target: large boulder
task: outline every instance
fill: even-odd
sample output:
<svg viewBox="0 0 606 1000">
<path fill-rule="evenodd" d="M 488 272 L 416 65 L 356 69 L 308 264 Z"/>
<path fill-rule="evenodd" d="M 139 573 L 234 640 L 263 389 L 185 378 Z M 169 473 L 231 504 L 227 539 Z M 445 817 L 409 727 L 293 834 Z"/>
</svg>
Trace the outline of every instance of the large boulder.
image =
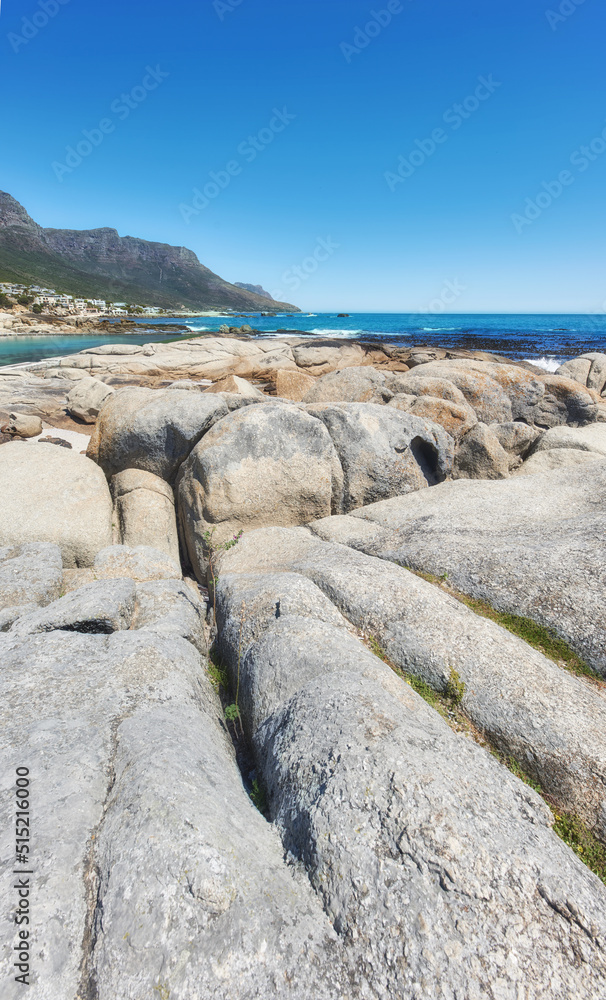
<svg viewBox="0 0 606 1000">
<path fill-rule="evenodd" d="M 213 531 L 213 544 L 222 545 L 240 530 L 271 525 L 296 525 L 327 515 L 340 506 L 342 492 L 343 476 L 334 446 L 326 429 L 320 421 L 295 406 L 277 402 L 268 406 L 250 406 L 234 412 L 217 423 L 194 449 L 181 470 L 178 485 L 178 506 L 181 529 L 190 559 L 199 579 L 203 576 L 205 564 L 206 532 Z"/>
<path fill-rule="evenodd" d="M 574 379 L 603 395 L 606 388 L 606 354 L 597 352 L 590 352 L 563 364 L 555 374 Z"/>
<path fill-rule="evenodd" d="M 342 503 L 334 512 L 339 513 L 382 499 L 421 489 L 446 479 L 451 473 L 454 447 L 452 438 L 438 425 L 392 408 L 368 403 L 339 403 L 312 406 L 308 408 L 326 427 L 334 443 L 344 474 L 344 487 Z"/>
<path fill-rule="evenodd" d="M 155 390 L 138 387 L 125 387 L 118 390 L 107 399 L 99 415 L 87 452 L 88 456 L 100 465 L 108 478 L 129 468 L 150 472 L 168 481 L 174 479 L 179 467 L 202 436 L 214 422 L 227 414 L 229 408 L 221 396 L 175 389 Z"/>
<path fill-rule="evenodd" d="M 276 396 L 282 398 L 289 399 L 295 401 L 301 401 L 306 394 L 315 384 L 315 379 L 301 371 L 293 371 L 281 369 L 276 372 L 275 386 Z"/>
<path fill-rule="evenodd" d="M 43 427 L 40 417 L 31 414 L 19 413 L 11 413 L 9 417 L 8 432 L 22 438 L 28 438 L 35 437 L 42 433 Z"/>
<path fill-rule="evenodd" d="M 508 477 L 510 462 L 508 454 L 501 445 L 500 441 L 492 429 L 482 422 L 478 422 L 465 434 L 460 443 L 455 458 L 453 473 L 453 479 L 503 479 Z"/>
<path fill-rule="evenodd" d="M 537 453 L 559 449 L 574 449 L 585 452 L 593 453 L 597 455 L 606 456 L 606 425 L 601 422 L 583 427 L 558 427 L 548 430 L 537 443 L 533 452 Z"/>
<path fill-rule="evenodd" d="M 307 342 L 296 346 L 292 349 L 292 354 L 297 366 L 315 376 L 323 375 L 336 369 L 361 365 L 365 357 L 365 350 L 361 345 L 353 343 L 338 346 L 328 343 L 319 344 L 311 342 Z"/>
<path fill-rule="evenodd" d="M 92 378 L 81 378 L 67 395 L 67 408 L 69 413 L 77 419 L 87 423 L 94 423 L 105 400 L 113 393 L 114 389 L 98 379 Z"/>
<path fill-rule="evenodd" d="M 606 582 L 606 460 L 595 461 L 567 469 L 565 475 L 559 470 L 528 476 L 518 475 L 500 482 L 461 480 L 440 484 L 429 490 L 392 499 L 355 511 L 340 523 L 340 538 L 345 539 L 347 524 L 351 530 L 352 543 L 364 551 L 439 577 L 445 575 L 456 589 L 483 600 L 499 610 L 530 618 L 559 635 L 598 672 L 606 676 L 606 619 L 603 611 Z M 362 533 L 356 526 L 361 518 L 366 522 Z"/>
<path fill-rule="evenodd" d="M 316 403 L 337 401 L 354 402 L 368 402 L 383 403 L 388 402 L 394 394 L 387 388 L 385 375 L 369 367 L 350 367 L 320 377 L 303 398 L 304 403 Z"/>
<path fill-rule="evenodd" d="M 491 430 L 497 438 L 501 447 L 508 453 L 509 467 L 510 471 L 517 468 L 529 453 L 533 445 L 542 433 L 540 429 L 519 421 L 491 425 Z"/>
<path fill-rule="evenodd" d="M 539 374 L 516 365 L 474 360 L 459 359 L 433 362 L 414 368 L 415 377 L 439 377 L 451 381 L 461 390 L 481 421 L 488 424 L 521 420 L 531 425 L 547 428 L 561 424 L 582 425 L 597 420 L 600 397 L 592 390 L 583 387 L 571 379 L 552 374 Z"/>
<path fill-rule="evenodd" d="M 127 546 L 151 546 L 163 552 L 178 564 L 179 560 L 179 547 L 174 495 L 172 489 L 166 481 L 151 473 L 135 469 L 127 469 L 111 478 L 110 487 L 114 502 L 115 523 L 120 542 Z"/>
<path fill-rule="evenodd" d="M 572 467 L 576 467 L 599 461 L 600 456 L 592 452 L 579 450 L 575 448 L 556 448 L 548 451 L 538 451 L 525 460 L 522 464 L 513 474 L 518 476 L 522 476 L 546 472 L 554 470 L 562 470 Z"/>
<path fill-rule="evenodd" d="M 413 396 L 403 393 L 395 396 L 387 405 L 394 408 L 406 410 L 416 416 L 441 426 L 455 441 L 459 440 L 479 422 L 474 411 L 464 399 L 462 404 L 448 399 L 443 399 L 425 394 Z M 401 401 L 410 400 L 409 405 L 401 405 Z"/>
<path fill-rule="evenodd" d="M 108 486 L 101 469 L 86 457 L 68 449 L 56 448 L 41 449 L 13 441 L 0 447 L 0 546 L 13 546 L 31 542 L 50 542 L 60 546 L 64 567 L 91 566 L 98 551 L 111 543 L 112 504 Z"/>
<path fill-rule="evenodd" d="M 306 607 L 300 591 L 292 614 L 281 612 L 282 594 L 288 609 L 289 581 L 276 592 L 274 576 L 234 572 L 220 577 L 218 600 L 223 655 L 230 670 L 257 709 L 252 741 L 256 762 L 267 789 L 270 814 L 287 854 L 304 867 L 334 926 L 376 997 L 481 997 L 485 983 L 505 998 L 532 996 L 537 1000 L 574 997 L 592 1000 L 606 989 L 606 964 L 600 942 L 606 933 L 606 888 L 550 829 L 551 813 L 539 797 L 482 749 L 458 734 L 345 627 L 315 617 L 321 594 Z M 268 618 L 277 596 L 280 612 Z M 581 948 L 584 961 L 570 960 Z"/>
</svg>

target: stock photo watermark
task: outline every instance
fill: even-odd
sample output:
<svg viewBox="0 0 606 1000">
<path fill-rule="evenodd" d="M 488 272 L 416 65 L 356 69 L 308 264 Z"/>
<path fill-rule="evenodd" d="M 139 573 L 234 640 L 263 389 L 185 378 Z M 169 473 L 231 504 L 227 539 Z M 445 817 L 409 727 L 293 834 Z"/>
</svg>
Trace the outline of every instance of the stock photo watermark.
<svg viewBox="0 0 606 1000">
<path fill-rule="evenodd" d="M 369 20 L 362 26 L 356 26 L 352 43 L 344 42 L 340 43 L 340 49 L 348 63 L 352 62 L 353 57 L 360 54 L 391 22 L 394 16 L 399 14 L 404 10 L 402 0 L 389 0 L 385 8 L 378 11 L 373 10 L 369 11 Z"/>
<path fill-rule="evenodd" d="M 534 224 L 546 210 L 550 208 L 562 195 L 567 188 L 573 185 L 576 179 L 575 173 L 566 167 L 558 173 L 556 178 L 550 181 L 543 181 L 540 189 L 534 198 L 526 198 L 524 212 L 511 214 L 511 220 L 518 234 L 522 234 L 526 229 Z M 583 173 L 606 152 L 606 126 L 601 133 L 592 139 L 589 144 L 581 146 L 570 155 L 569 160 L 570 165 L 576 168 L 577 175 Z"/>
<path fill-rule="evenodd" d="M 105 117 L 99 121 L 97 126 L 91 129 L 83 129 L 81 133 L 83 137 L 73 145 L 67 146 L 65 162 L 54 160 L 51 166 L 59 182 L 63 182 L 65 175 L 73 173 L 92 152 L 103 143 L 107 135 L 112 134 L 116 128 L 116 119 Z M 128 93 L 123 93 L 111 103 L 110 110 L 119 122 L 125 121 L 147 98 L 150 92 L 155 91 L 170 74 L 159 67 L 147 66 L 142 82 L 134 87 Z"/>
<path fill-rule="evenodd" d="M 325 238 L 318 237 L 312 254 L 304 258 L 299 265 L 293 265 L 281 275 L 280 281 L 287 286 L 289 292 L 295 292 L 316 272 L 321 264 L 327 262 L 341 245 L 333 241 L 329 235 Z M 279 289 L 271 292 L 272 298 L 278 301 L 284 301 L 284 297 L 287 293 Z"/>
<path fill-rule="evenodd" d="M 454 304 L 468 288 L 460 282 L 458 278 L 454 279 L 445 281 L 438 297 L 432 300 L 425 309 L 419 311 L 423 314 L 439 314 L 447 312 L 448 307 Z"/>
<path fill-rule="evenodd" d="M 393 193 L 397 186 L 412 176 L 437 150 L 439 146 L 445 144 L 451 136 L 442 126 L 433 129 L 428 137 L 414 140 L 415 148 L 410 151 L 407 156 L 400 154 L 396 172 L 388 171 L 383 175 L 388 186 Z M 494 79 L 491 73 L 488 77 L 480 76 L 475 90 L 460 103 L 454 104 L 444 112 L 441 120 L 450 127 L 450 132 L 457 132 L 466 121 L 476 113 L 482 104 L 488 100 L 502 84 Z"/>
<path fill-rule="evenodd" d="M 226 14 L 231 13 L 239 7 L 245 0 L 214 0 L 213 7 L 218 16 L 222 22 L 225 18 Z"/>
<path fill-rule="evenodd" d="M 37 9 L 28 17 L 23 16 L 21 26 L 21 34 L 11 32 L 7 34 L 7 38 L 15 52 L 19 52 L 21 48 L 37 36 L 60 11 L 62 7 L 67 5 L 71 0 L 39 0 Z"/>
<path fill-rule="evenodd" d="M 297 116 L 288 112 L 286 108 L 273 108 L 272 117 L 267 126 L 254 135 L 250 135 L 239 144 L 236 151 L 242 159 L 233 159 L 227 162 L 222 170 L 208 172 L 208 179 L 201 190 L 197 187 L 192 190 L 193 197 L 191 203 L 181 203 L 178 208 L 184 222 L 188 224 L 203 211 L 230 185 L 232 180 L 241 174 L 245 164 L 250 164 L 270 145 L 278 134 L 284 131 Z"/>
<path fill-rule="evenodd" d="M 578 7 L 585 3 L 585 0 L 562 0 L 556 10 L 548 9 L 544 13 L 552 31 L 556 31 L 559 25 L 565 22 L 577 11 Z"/>
</svg>

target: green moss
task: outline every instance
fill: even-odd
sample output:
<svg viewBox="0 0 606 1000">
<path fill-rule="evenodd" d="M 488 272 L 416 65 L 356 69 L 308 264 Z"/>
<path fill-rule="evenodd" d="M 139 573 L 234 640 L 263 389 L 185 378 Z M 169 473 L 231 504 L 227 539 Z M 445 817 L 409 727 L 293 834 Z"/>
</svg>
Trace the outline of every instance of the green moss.
<svg viewBox="0 0 606 1000">
<path fill-rule="evenodd" d="M 220 694 L 225 693 L 229 690 L 229 682 L 227 673 L 223 665 L 216 656 L 212 650 L 208 657 L 207 671 L 214 689 Z"/>
<path fill-rule="evenodd" d="M 554 830 L 561 838 L 606 885 L 606 848 L 593 834 L 576 815 L 567 813 L 560 814 L 556 813 L 555 818 Z"/>
<path fill-rule="evenodd" d="M 552 630 L 528 618 L 497 610 L 488 603 L 478 598 L 471 597 L 449 586 L 441 587 L 447 578 L 447 573 L 439 577 L 433 574 L 404 567 L 411 572 L 430 583 L 439 586 L 480 616 L 488 618 L 518 637 L 550 659 L 579 676 L 586 676 L 603 687 L 603 682 L 598 678 L 593 670 Z"/>
<path fill-rule="evenodd" d="M 540 783 L 533 778 L 513 756 L 504 754 L 491 744 L 484 733 L 480 734 L 459 706 L 465 693 L 465 686 L 456 670 L 452 669 L 445 694 L 437 691 L 421 678 L 410 674 L 406 674 L 390 661 L 385 651 L 374 636 L 365 636 L 366 642 L 372 652 L 387 664 L 401 677 L 435 710 L 457 731 L 463 730 L 477 742 L 485 747 L 512 773 L 542 797 L 554 815 L 554 831 L 606 885 L 606 846 L 600 842 L 578 816 L 555 808 L 551 799 L 544 791 Z M 528 642 L 529 635 L 541 640 L 541 646 L 535 646 L 548 655 L 542 645 L 546 630 L 529 620 L 510 615 L 503 615 L 484 605 L 492 613 L 484 615 L 507 627 L 502 619 L 514 620 L 524 623 L 523 633 L 515 632 Z M 562 641 L 554 636 L 551 649 L 563 647 L 574 657 Z M 461 596 L 469 606 L 484 603 Z M 418 574 L 428 579 L 430 574 Z M 594 677 L 589 668 L 584 665 L 586 670 Z M 439 578 L 434 578 L 428 582 L 436 582 Z"/>
<path fill-rule="evenodd" d="M 439 711 L 443 714 L 443 707 L 440 703 L 438 693 L 432 687 L 419 677 L 407 674 L 403 677 L 409 685 L 433 708 Z"/>
<path fill-rule="evenodd" d="M 446 696 L 452 701 L 454 705 L 458 706 L 461 702 L 465 694 L 466 686 L 455 669 L 451 667 L 449 679 L 446 690 Z"/>
<path fill-rule="evenodd" d="M 252 783 L 250 795 L 251 800 L 257 809 L 264 815 L 266 815 L 268 811 L 268 805 L 265 791 L 261 783 L 255 778 Z"/>
</svg>

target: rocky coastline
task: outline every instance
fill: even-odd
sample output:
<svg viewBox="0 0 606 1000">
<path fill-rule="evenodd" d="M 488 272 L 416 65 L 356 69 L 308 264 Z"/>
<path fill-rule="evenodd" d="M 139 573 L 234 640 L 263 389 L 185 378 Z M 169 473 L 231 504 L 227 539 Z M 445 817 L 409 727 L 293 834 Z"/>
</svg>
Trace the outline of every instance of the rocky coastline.
<svg viewBox="0 0 606 1000">
<path fill-rule="evenodd" d="M 381 1000 L 468 1000 L 595 1000 L 606 993 L 606 355 L 593 352 L 566 362 L 555 374 L 488 352 L 286 336 L 264 340 L 235 334 L 144 345 L 114 342 L 43 363 L 0 370 L 0 641 L 4 772 L 27 766 L 39 821 L 32 856 L 36 893 L 34 998 L 167 999 Z M 8 946 L 0 954 L 11 1000 L 19 995 Z M 13 832 L 2 839 L 2 868 L 13 870 Z"/>
</svg>

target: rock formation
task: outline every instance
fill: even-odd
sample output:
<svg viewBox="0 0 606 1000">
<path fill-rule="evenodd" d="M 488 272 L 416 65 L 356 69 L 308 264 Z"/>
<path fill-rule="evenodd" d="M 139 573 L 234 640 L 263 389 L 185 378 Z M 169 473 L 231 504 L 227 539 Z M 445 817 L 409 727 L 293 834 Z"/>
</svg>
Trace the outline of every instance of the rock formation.
<svg viewBox="0 0 606 1000">
<path fill-rule="evenodd" d="M 87 454 L 40 445 L 10 429 L 0 449 L 0 646 L 3 727 L 1 762 L 9 785 L 17 767 L 29 768 L 36 823 L 32 854 L 31 995 L 39 1000 L 174 998 L 313 1000 L 469 1000 L 595 1000 L 606 996 L 606 442 L 605 355 L 577 358 L 553 376 L 494 356 L 288 339 L 269 342 L 215 337 L 149 348 L 114 345 L 81 353 L 45 369 L 0 375 L 0 410 L 46 424 L 94 420 Z M 13 800 L 4 797 L 1 860 L 7 879 L 15 864 Z M 5 938 L 0 953 L 7 1000 L 22 996 L 13 974 L 13 942 Z"/>
</svg>

